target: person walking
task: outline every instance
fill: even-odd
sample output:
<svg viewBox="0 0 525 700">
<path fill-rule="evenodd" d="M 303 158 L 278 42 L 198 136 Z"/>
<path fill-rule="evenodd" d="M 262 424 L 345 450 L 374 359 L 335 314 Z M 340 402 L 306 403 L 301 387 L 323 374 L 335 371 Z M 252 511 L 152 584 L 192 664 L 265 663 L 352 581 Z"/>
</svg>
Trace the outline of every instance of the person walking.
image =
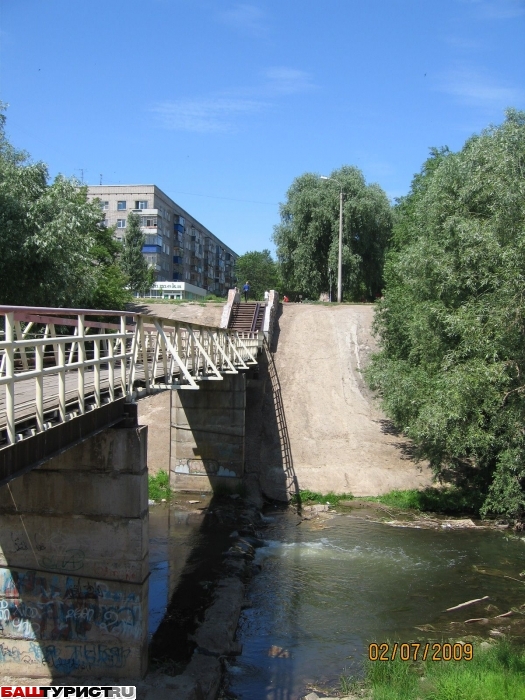
<svg viewBox="0 0 525 700">
<path fill-rule="evenodd" d="M 248 297 L 250 290 L 250 286 L 249 281 L 246 281 L 245 285 L 243 287 L 243 291 L 245 299 L 245 303 L 246 302 L 248 301 Z"/>
</svg>

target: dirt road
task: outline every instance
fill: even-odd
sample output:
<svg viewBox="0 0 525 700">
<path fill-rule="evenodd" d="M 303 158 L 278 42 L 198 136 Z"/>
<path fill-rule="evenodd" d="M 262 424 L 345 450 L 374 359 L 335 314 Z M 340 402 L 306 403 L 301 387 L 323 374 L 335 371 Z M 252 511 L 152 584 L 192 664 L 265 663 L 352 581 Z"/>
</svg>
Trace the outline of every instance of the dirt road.
<svg viewBox="0 0 525 700">
<path fill-rule="evenodd" d="M 392 428 L 365 385 L 360 371 L 366 364 L 370 354 L 376 347 L 371 331 L 373 316 L 373 305 L 352 305 L 334 306 L 299 304 L 285 304 L 280 318 L 275 359 L 280 382 L 295 471 L 300 488 L 320 492 L 349 492 L 356 496 L 377 495 L 396 489 L 421 488 L 431 483 L 431 474 L 427 464 L 414 464 L 409 455 L 409 446 L 404 438 L 393 433 Z"/>
</svg>

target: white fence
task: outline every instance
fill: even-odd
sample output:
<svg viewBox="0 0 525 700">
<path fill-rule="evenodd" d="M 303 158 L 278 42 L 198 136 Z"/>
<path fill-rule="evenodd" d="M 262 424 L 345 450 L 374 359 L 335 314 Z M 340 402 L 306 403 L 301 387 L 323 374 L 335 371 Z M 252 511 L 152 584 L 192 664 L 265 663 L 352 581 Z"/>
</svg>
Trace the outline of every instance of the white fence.
<svg viewBox="0 0 525 700">
<path fill-rule="evenodd" d="M 29 307 L 0 306 L 0 323 L 4 325 L 0 338 L 0 431 L 6 434 L 8 444 L 45 430 L 54 423 L 65 421 L 123 397 L 128 401 L 160 389 L 198 389 L 201 381 L 221 380 L 223 374 L 235 373 L 257 363 L 258 334 L 239 334 L 229 330 L 146 315 L 123 312 Z"/>
</svg>

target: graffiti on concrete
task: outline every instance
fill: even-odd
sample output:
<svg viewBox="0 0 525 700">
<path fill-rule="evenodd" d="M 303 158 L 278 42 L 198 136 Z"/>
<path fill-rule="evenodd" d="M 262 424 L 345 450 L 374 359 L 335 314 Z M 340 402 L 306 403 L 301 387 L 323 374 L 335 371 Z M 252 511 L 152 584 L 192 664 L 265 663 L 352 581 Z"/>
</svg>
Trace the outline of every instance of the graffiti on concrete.
<svg viewBox="0 0 525 700">
<path fill-rule="evenodd" d="M 29 648 L 21 648 L 15 641 L 0 643 L 0 663 L 35 664 L 46 666 L 63 674 L 68 674 L 76 671 L 98 669 L 107 670 L 124 668 L 131 651 L 129 647 L 120 645 L 92 644 L 87 643 L 82 644 L 66 645 L 60 648 L 53 644 L 41 645 L 33 642 L 29 644 Z"/>
<path fill-rule="evenodd" d="M 0 569 L 0 633 L 4 637 L 31 640 L 58 640 L 62 641 L 89 640 L 90 633 L 96 634 L 98 639 L 101 633 L 117 638 L 139 639 L 141 635 L 142 609 L 140 597 L 135 591 L 123 591 L 117 583 L 111 586 L 104 582 L 65 576 L 43 574 L 33 571 L 23 571 Z"/>
<path fill-rule="evenodd" d="M 199 475 L 237 477 L 242 476 L 242 473 L 237 473 L 235 468 L 240 469 L 239 463 L 228 462 L 228 468 L 216 460 L 210 459 L 177 459 L 174 471 L 178 474 Z"/>
</svg>

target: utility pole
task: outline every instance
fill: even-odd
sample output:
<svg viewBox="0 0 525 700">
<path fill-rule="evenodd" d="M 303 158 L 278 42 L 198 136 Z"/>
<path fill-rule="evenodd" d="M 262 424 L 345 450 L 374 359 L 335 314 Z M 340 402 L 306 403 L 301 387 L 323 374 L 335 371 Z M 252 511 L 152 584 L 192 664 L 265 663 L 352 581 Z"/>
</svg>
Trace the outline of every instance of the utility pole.
<svg viewBox="0 0 525 700">
<path fill-rule="evenodd" d="M 340 201 L 339 224 L 338 258 L 338 277 L 337 300 L 340 304 L 342 301 L 342 250 L 343 228 L 343 199 L 344 195 L 343 191 L 343 187 L 340 181 L 335 178 L 324 176 L 320 176 L 320 180 L 332 180 L 336 182 L 340 189 Z"/>
<path fill-rule="evenodd" d="M 341 186 L 340 195 L 340 206 L 339 229 L 339 239 L 338 262 L 338 302 L 341 303 L 342 301 L 342 249 L 343 227 L 343 190 Z"/>
</svg>

